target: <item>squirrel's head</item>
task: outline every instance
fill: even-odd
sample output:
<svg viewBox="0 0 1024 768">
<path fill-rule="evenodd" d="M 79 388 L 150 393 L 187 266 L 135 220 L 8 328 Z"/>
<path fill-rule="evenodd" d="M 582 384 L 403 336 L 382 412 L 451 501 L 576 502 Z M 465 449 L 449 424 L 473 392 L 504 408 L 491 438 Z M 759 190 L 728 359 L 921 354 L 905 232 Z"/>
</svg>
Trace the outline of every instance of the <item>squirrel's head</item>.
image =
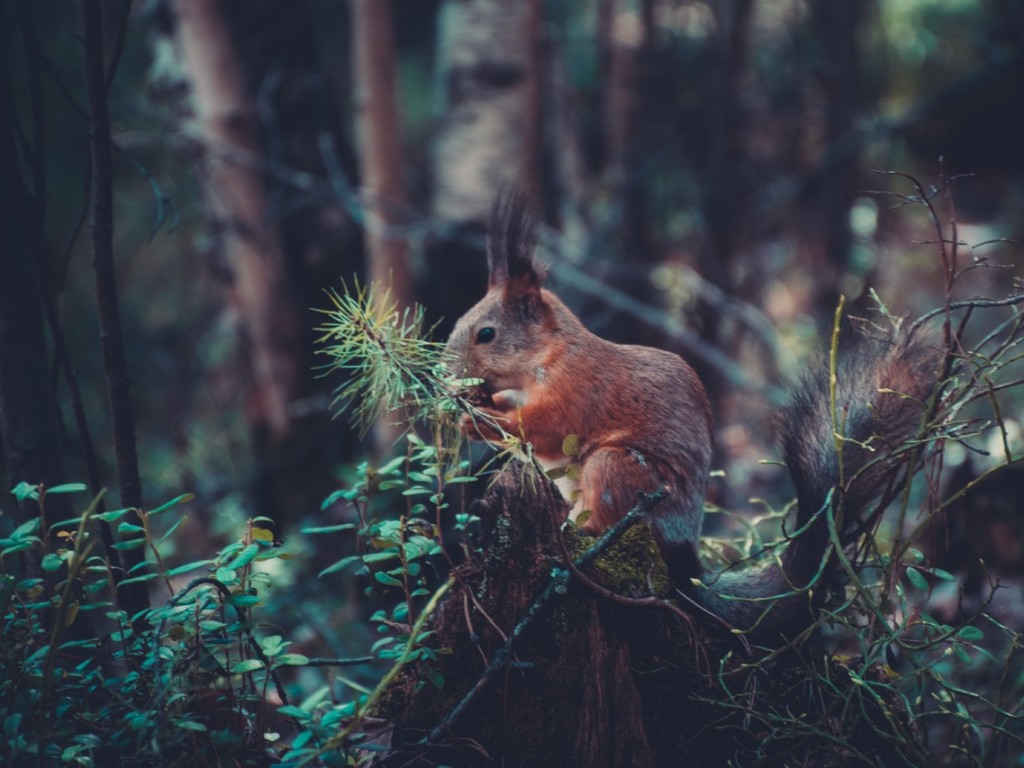
<svg viewBox="0 0 1024 768">
<path fill-rule="evenodd" d="M 542 287 L 545 274 L 534 262 L 533 254 L 536 243 L 536 222 L 529 212 L 524 198 L 519 193 L 505 193 L 497 198 L 492 208 L 487 247 L 489 273 L 488 290 L 485 296 L 456 323 L 447 343 L 449 372 L 458 379 L 483 379 L 478 389 L 486 397 L 503 390 L 523 388 L 536 374 L 551 346 L 552 298 Z"/>
</svg>

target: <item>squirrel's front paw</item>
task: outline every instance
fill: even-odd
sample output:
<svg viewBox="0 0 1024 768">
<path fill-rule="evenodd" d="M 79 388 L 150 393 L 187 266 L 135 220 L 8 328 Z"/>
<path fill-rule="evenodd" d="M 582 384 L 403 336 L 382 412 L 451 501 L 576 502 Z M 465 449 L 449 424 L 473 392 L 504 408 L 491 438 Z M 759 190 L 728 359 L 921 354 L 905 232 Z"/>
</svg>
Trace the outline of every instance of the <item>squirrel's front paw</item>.
<svg viewBox="0 0 1024 768">
<path fill-rule="evenodd" d="M 511 426 L 510 422 L 498 411 L 488 408 L 476 408 L 473 413 L 465 414 L 460 419 L 460 429 L 462 434 L 471 439 L 498 442 L 504 440 Z"/>
</svg>

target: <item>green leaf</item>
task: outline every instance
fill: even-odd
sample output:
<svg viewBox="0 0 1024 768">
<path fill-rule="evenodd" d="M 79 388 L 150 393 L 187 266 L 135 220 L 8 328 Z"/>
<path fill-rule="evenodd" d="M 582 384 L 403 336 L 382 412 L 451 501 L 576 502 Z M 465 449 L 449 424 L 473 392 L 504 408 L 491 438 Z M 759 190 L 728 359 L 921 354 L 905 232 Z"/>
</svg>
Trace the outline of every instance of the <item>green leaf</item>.
<svg viewBox="0 0 1024 768">
<path fill-rule="evenodd" d="M 563 455 L 575 457 L 579 455 L 580 449 L 580 440 L 578 436 L 574 434 L 569 434 L 564 439 L 561 448 Z"/>
<path fill-rule="evenodd" d="M 247 566 L 260 553 L 260 546 L 256 544 L 249 544 L 228 564 L 223 567 L 236 570 Z"/>
<path fill-rule="evenodd" d="M 45 489 L 47 494 L 58 494 L 73 493 L 87 491 L 88 487 L 82 483 L 65 483 Z"/>
<path fill-rule="evenodd" d="M 248 658 L 232 667 L 231 670 L 234 674 L 239 675 L 248 672 L 254 672 L 257 670 L 261 670 L 265 667 L 259 658 Z"/>
<path fill-rule="evenodd" d="M 94 516 L 94 518 L 109 523 L 114 522 L 127 513 L 134 512 L 134 508 L 123 508 L 105 512 Z"/>
<path fill-rule="evenodd" d="M 24 482 L 19 482 L 11 491 L 12 495 L 20 502 L 30 499 L 37 500 L 39 495 L 37 486 Z"/>
<path fill-rule="evenodd" d="M 165 541 L 173 535 L 184 522 L 188 519 L 188 515 L 183 515 L 157 540 L 161 543 Z"/>
<path fill-rule="evenodd" d="M 915 587 L 920 590 L 926 591 L 929 587 L 927 580 L 921 572 L 921 571 L 914 567 L 908 567 L 906 570 L 906 575 L 909 582 Z"/>
<path fill-rule="evenodd" d="M 221 582 L 222 584 L 229 585 L 237 581 L 237 575 L 235 569 L 224 567 L 216 568 L 215 576 L 216 580 Z"/>
<path fill-rule="evenodd" d="M 167 571 L 167 576 L 172 577 L 177 576 L 190 571 L 209 566 L 213 564 L 213 560 L 202 560 L 181 565 Z"/>
<path fill-rule="evenodd" d="M 332 492 L 321 504 L 321 510 L 323 511 L 340 500 L 352 501 L 360 495 L 361 491 L 358 489 L 342 489 Z"/>
<path fill-rule="evenodd" d="M 150 573 L 139 576 L 129 578 L 119 582 L 119 586 L 123 586 L 128 584 L 145 582 L 158 577 L 159 574 L 153 573 Z"/>
<path fill-rule="evenodd" d="M 49 553 L 44 556 L 41 562 L 41 566 L 44 571 L 51 572 L 58 570 L 63 565 L 63 559 L 58 555 L 53 553 Z"/>
<path fill-rule="evenodd" d="M 403 496 L 431 496 L 435 493 L 432 488 L 414 487 L 401 492 Z"/>
<path fill-rule="evenodd" d="M 193 500 L 196 496 L 192 493 L 184 493 L 153 509 L 148 512 L 151 517 L 167 511 L 180 504 Z"/>
<path fill-rule="evenodd" d="M 207 732 L 208 730 L 207 726 L 198 722 L 186 720 L 173 720 L 174 725 L 179 728 L 185 730 L 197 732 Z"/>
<path fill-rule="evenodd" d="M 558 467 L 553 467 L 550 469 L 546 470 L 546 474 L 549 479 L 554 481 L 560 479 L 566 475 L 566 466 L 562 466 Z"/>
<path fill-rule="evenodd" d="M 11 554 L 30 549 L 40 540 L 34 537 L 30 540 L 24 540 L 16 544 L 6 547 L 2 550 L 0 550 L 0 557 L 6 556 Z"/>
<path fill-rule="evenodd" d="M 296 653 L 289 653 L 287 654 L 283 654 L 275 659 L 276 663 L 281 665 L 302 666 L 309 664 L 309 658 L 304 655 Z"/>
<path fill-rule="evenodd" d="M 361 558 L 364 563 L 370 564 L 392 560 L 399 557 L 399 550 L 394 547 L 390 547 L 382 552 L 370 553 L 362 556 Z"/>
<path fill-rule="evenodd" d="M 116 550 L 129 550 L 139 548 L 145 545 L 146 541 L 144 537 L 139 537 L 122 541 L 112 545 L 112 548 Z"/>
<path fill-rule="evenodd" d="M 957 631 L 956 636 L 961 639 L 970 642 L 976 642 L 981 641 L 984 637 L 984 632 L 978 627 L 968 625 L 961 628 Z"/>
<path fill-rule="evenodd" d="M 278 713 L 286 717 L 291 717 L 304 722 L 312 719 L 311 713 L 304 710 L 299 707 L 292 705 L 285 705 L 278 708 Z"/>
<path fill-rule="evenodd" d="M 315 534 L 321 534 L 332 533 L 349 530 L 357 529 L 357 525 L 353 523 L 347 523 L 330 526 L 314 527 L 300 529 L 301 533 L 314 535 Z"/>
<path fill-rule="evenodd" d="M 362 557 L 357 555 L 355 556 L 349 556 L 342 559 L 322 570 L 318 575 L 321 577 L 340 571 L 352 564 L 357 562 L 362 563 Z"/>
<path fill-rule="evenodd" d="M 928 570 L 938 578 L 942 580 L 951 582 L 956 581 L 956 577 L 949 572 L 940 568 L 934 567 Z"/>
<path fill-rule="evenodd" d="M 41 522 L 39 518 L 33 518 L 19 526 L 12 532 L 10 538 L 13 540 L 24 538 L 39 531 L 41 526 Z"/>
<path fill-rule="evenodd" d="M 385 572 L 377 572 L 373 575 L 377 581 L 388 586 L 393 586 L 402 587 L 404 583 Z"/>
<path fill-rule="evenodd" d="M 258 596 L 247 594 L 233 594 L 228 598 L 227 602 L 237 608 L 245 608 L 252 607 L 259 604 L 260 601 Z"/>
</svg>

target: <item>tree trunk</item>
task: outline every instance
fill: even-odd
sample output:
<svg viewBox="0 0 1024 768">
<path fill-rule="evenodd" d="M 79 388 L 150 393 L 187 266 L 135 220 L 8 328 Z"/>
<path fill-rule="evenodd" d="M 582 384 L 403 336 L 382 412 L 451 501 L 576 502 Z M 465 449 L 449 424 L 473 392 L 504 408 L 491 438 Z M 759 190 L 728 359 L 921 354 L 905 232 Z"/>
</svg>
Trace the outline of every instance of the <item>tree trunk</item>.
<svg viewBox="0 0 1024 768">
<path fill-rule="evenodd" d="M 440 16 L 438 42 L 438 80 L 443 102 L 438 113 L 443 115 L 434 162 L 434 213 L 446 219 L 460 223 L 485 221 L 496 191 L 509 186 L 522 187 L 529 196 L 537 196 L 536 149 L 539 145 L 538 94 L 536 79 L 537 31 L 540 16 L 538 0 L 445 0 Z"/>
<path fill-rule="evenodd" d="M 903 724 L 899 702 L 862 692 L 839 662 L 827 661 L 816 640 L 772 660 L 740 643 L 707 616 L 673 600 L 665 568 L 646 523 L 635 525 L 584 570 L 591 585 L 568 573 L 558 545 L 558 527 L 566 512 L 566 503 L 546 479 L 525 477 L 519 464 L 501 474 L 479 508 L 484 535 L 482 560 L 460 566 L 456 585 L 434 616 L 430 646 L 452 650 L 429 663 L 444 679 L 443 688 L 418 684 L 417 666 L 408 667 L 394 682 L 374 715 L 395 726 L 389 752 L 377 758 L 376 765 L 544 766 L 631 767 L 678 765 L 854 765 L 858 758 L 835 748 L 845 741 L 884 764 L 903 764 L 906 734 L 893 732 Z M 568 550 L 586 549 L 574 533 L 566 532 Z"/>
<path fill-rule="evenodd" d="M 860 33 L 870 10 L 870 0 L 837 0 L 813 6 L 812 21 L 823 50 L 817 74 L 825 104 L 824 159 L 837 152 L 853 126 L 857 126 L 864 111 L 865 99 L 859 52 Z M 818 276 L 815 282 L 816 316 L 827 322 L 834 309 L 835 295 L 850 292 L 841 282 L 851 266 L 849 260 L 852 242 L 850 211 L 854 199 L 865 187 L 859 168 L 859 153 L 853 152 L 836 163 L 829 177 L 807 191 L 812 197 L 812 207 L 817 210 L 820 229 L 814 241 L 818 246 L 815 262 L 805 267 Z M 869 284 L 868 275 L 862 274 L 862 287 Z"/>
<path fill-rule="evenodd" d="M 427 254 L 427 284 L 422 288 L 436 320 L 448 320 L 437 329 L 443 335 L 482 293 L 485 282 L 484 233 L 491 202 L 499 191 L 513 186 L 524 191 L 532 201 L 539 202 L 540 93 L 536 79 L 541 4 L 537 0 L 444 0 L 438 18 L 436 83 L 438 128 L 433 154 L 433 214 L 445 222 L 440 239 L 430 244 Z"/>
<path fill-rule="evenodd" d="M 395 49 L 393 39 L 392 0 L 352 0 L 352 41 L 355 87 L 355 113 L 362 177 L 361 197 L 364 205 L 364 229 L 366 241 L 367 281 L 389 291 L 391 299 L 401 311 L 412 306 L 415 300 L 408 258 L 408 233 L 403 228 L 403 219 L 408 203 L 405 178 L 405 165 L 396 92 Z M 387 454 L 402 432 L 386 415 L 374 425 L 374 445 L 377 455 Z"/>
<path fill-rule="evenodd" d="M 256 110 L 247 91 L 244 75 L 217 0 L 175 0 L 177 38 L 190 83 L 194 112 L 205 151 L 204 166 L 206 195 L 233 278 L 232 297 L 242 323 L 253 376 L 253 394 L 248 418 L 256 433 L 278 439 L 286 435 L 293 420 L 288 408 L 299 382 L 302 336 L 278 236 L 267 212 L 264 177 L 265 156 L 256 122 Z"/>
<path fill-rule="evenodd" d="M 42 203 L 31 194 L 22 177 L 22 159 L 18 154 L 13 121 L 16 113 L 5 61 L 0 66 L 0 443 L 3 449 L 2 463 L 8 483 L 1 488 L 4 494 L 17 482 L 56 484 L 67 481 L 63 469 L 57 406 L 46 364 L 46 349 L 40 287 L 32 261 L 35 256 L 33 240 L 42 234 L 37 228 L 37 206 Z M 33 502 L 18 504 L 17 521 L 23 523 L 38 515 L 38 508 Z"/>
<path fill-rule="evenodd" d="M 112 147 L 107 99 L 107 70 L 104 59 L 103 18 L 100 0 L 84 0 L 82 7 L 86 89 L 89 106 L 90 158 L 92 198 L 91 240 L 96 297 L 120 497 L 121 506 L 142 509 L 143 501 L 141 479 L 139 471 L 130 382 L 124 352 L 114 254 L 113 174 Z M 145 583 L 136 582 L 119 589 L 119 605 L 133 618 L 149 607 L 148 589 Z M 144 561 L 143 548 L 134 548 L 123 552 L 120 559 L 126 574 Z"/>
</svg>

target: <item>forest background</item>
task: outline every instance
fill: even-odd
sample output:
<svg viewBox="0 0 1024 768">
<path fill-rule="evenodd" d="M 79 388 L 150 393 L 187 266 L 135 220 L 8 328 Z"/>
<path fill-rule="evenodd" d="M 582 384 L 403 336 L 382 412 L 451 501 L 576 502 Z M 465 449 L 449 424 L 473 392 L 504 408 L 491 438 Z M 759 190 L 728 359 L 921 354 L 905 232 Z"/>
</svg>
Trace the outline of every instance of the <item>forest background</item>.
<svg viewBox="0 0 1024 768">
<path fill-rule="evenodd" d="M 965 296 L 1002 294 L 1021 271 L 1019 241 L 1024 220 L 1024 7 L 1015 0 L 582 0 L 295 0 L 86 0 L 73 6 L 50 0 L 4 0 L 0 86 L 0 417 L 1 539 L 37 513 L 29 500 L 5 493 L 17 484 L 84 482 L 93 494 L 108 486 L 107 506 L 150 509 L 190 492 L 187 518 L 161 552 L 171 565 L 210 556 L 261 516 L 296 557 L 275 570 L 263 617 L 310 655 L 362 656 L 374 641 L 359 581 L 316 573 L 338 560 L 339 546 L 300 533 L 304 527 L 351 523 L 352 510 L 331 492 L 355 484 L 361 460 L 382 461 L 395 434 L 384 426 L 364 437 L 331 407 L 338 374 L 323 376 L 317 341 L 328 290 L 386 278 L 399 304 L 422 303 L 437 340 L 483 292 L 485 218 L 496 192 L 514 185 L 529 194 L 544 222 L 541 251 L 551 266 L 550 284 L 600 336 L 676 350 L 696 366 L 711 394 L 719 428 L 714 503 L 741 508 L 752 495 L 781 505 L 791 492 L 772 466 L 771 416 L 788 382 L 828 334 L 839 294 L 863 309 L 873 288 L 895 314 L 915 315 L 942 304 L 945 283 L 927 207 L 904 204 L 916 178 L 939 195 L 967 256 L 1012 267 L 972 272 L 957 288 Z M 1002 621 L 1022 628 L 1020 483 L 1010 479 L 949 522 L 930 557 L 969 582 L 979 559 L 1011 585 Z M 983 472 L 985 460 L 965 454 L 946 468 L 967 478 Z M 1020 396 L 1003 413 L 1011 437 L 1020 438 Z M 371 684 L 382 669 L 371 665 L 351 672 L 353 683 Z M 152 583 L 139 604 L 168 597 Z M 306 668 L 295 685 L 315 686 L 320 678 Z"/>
</svg>

